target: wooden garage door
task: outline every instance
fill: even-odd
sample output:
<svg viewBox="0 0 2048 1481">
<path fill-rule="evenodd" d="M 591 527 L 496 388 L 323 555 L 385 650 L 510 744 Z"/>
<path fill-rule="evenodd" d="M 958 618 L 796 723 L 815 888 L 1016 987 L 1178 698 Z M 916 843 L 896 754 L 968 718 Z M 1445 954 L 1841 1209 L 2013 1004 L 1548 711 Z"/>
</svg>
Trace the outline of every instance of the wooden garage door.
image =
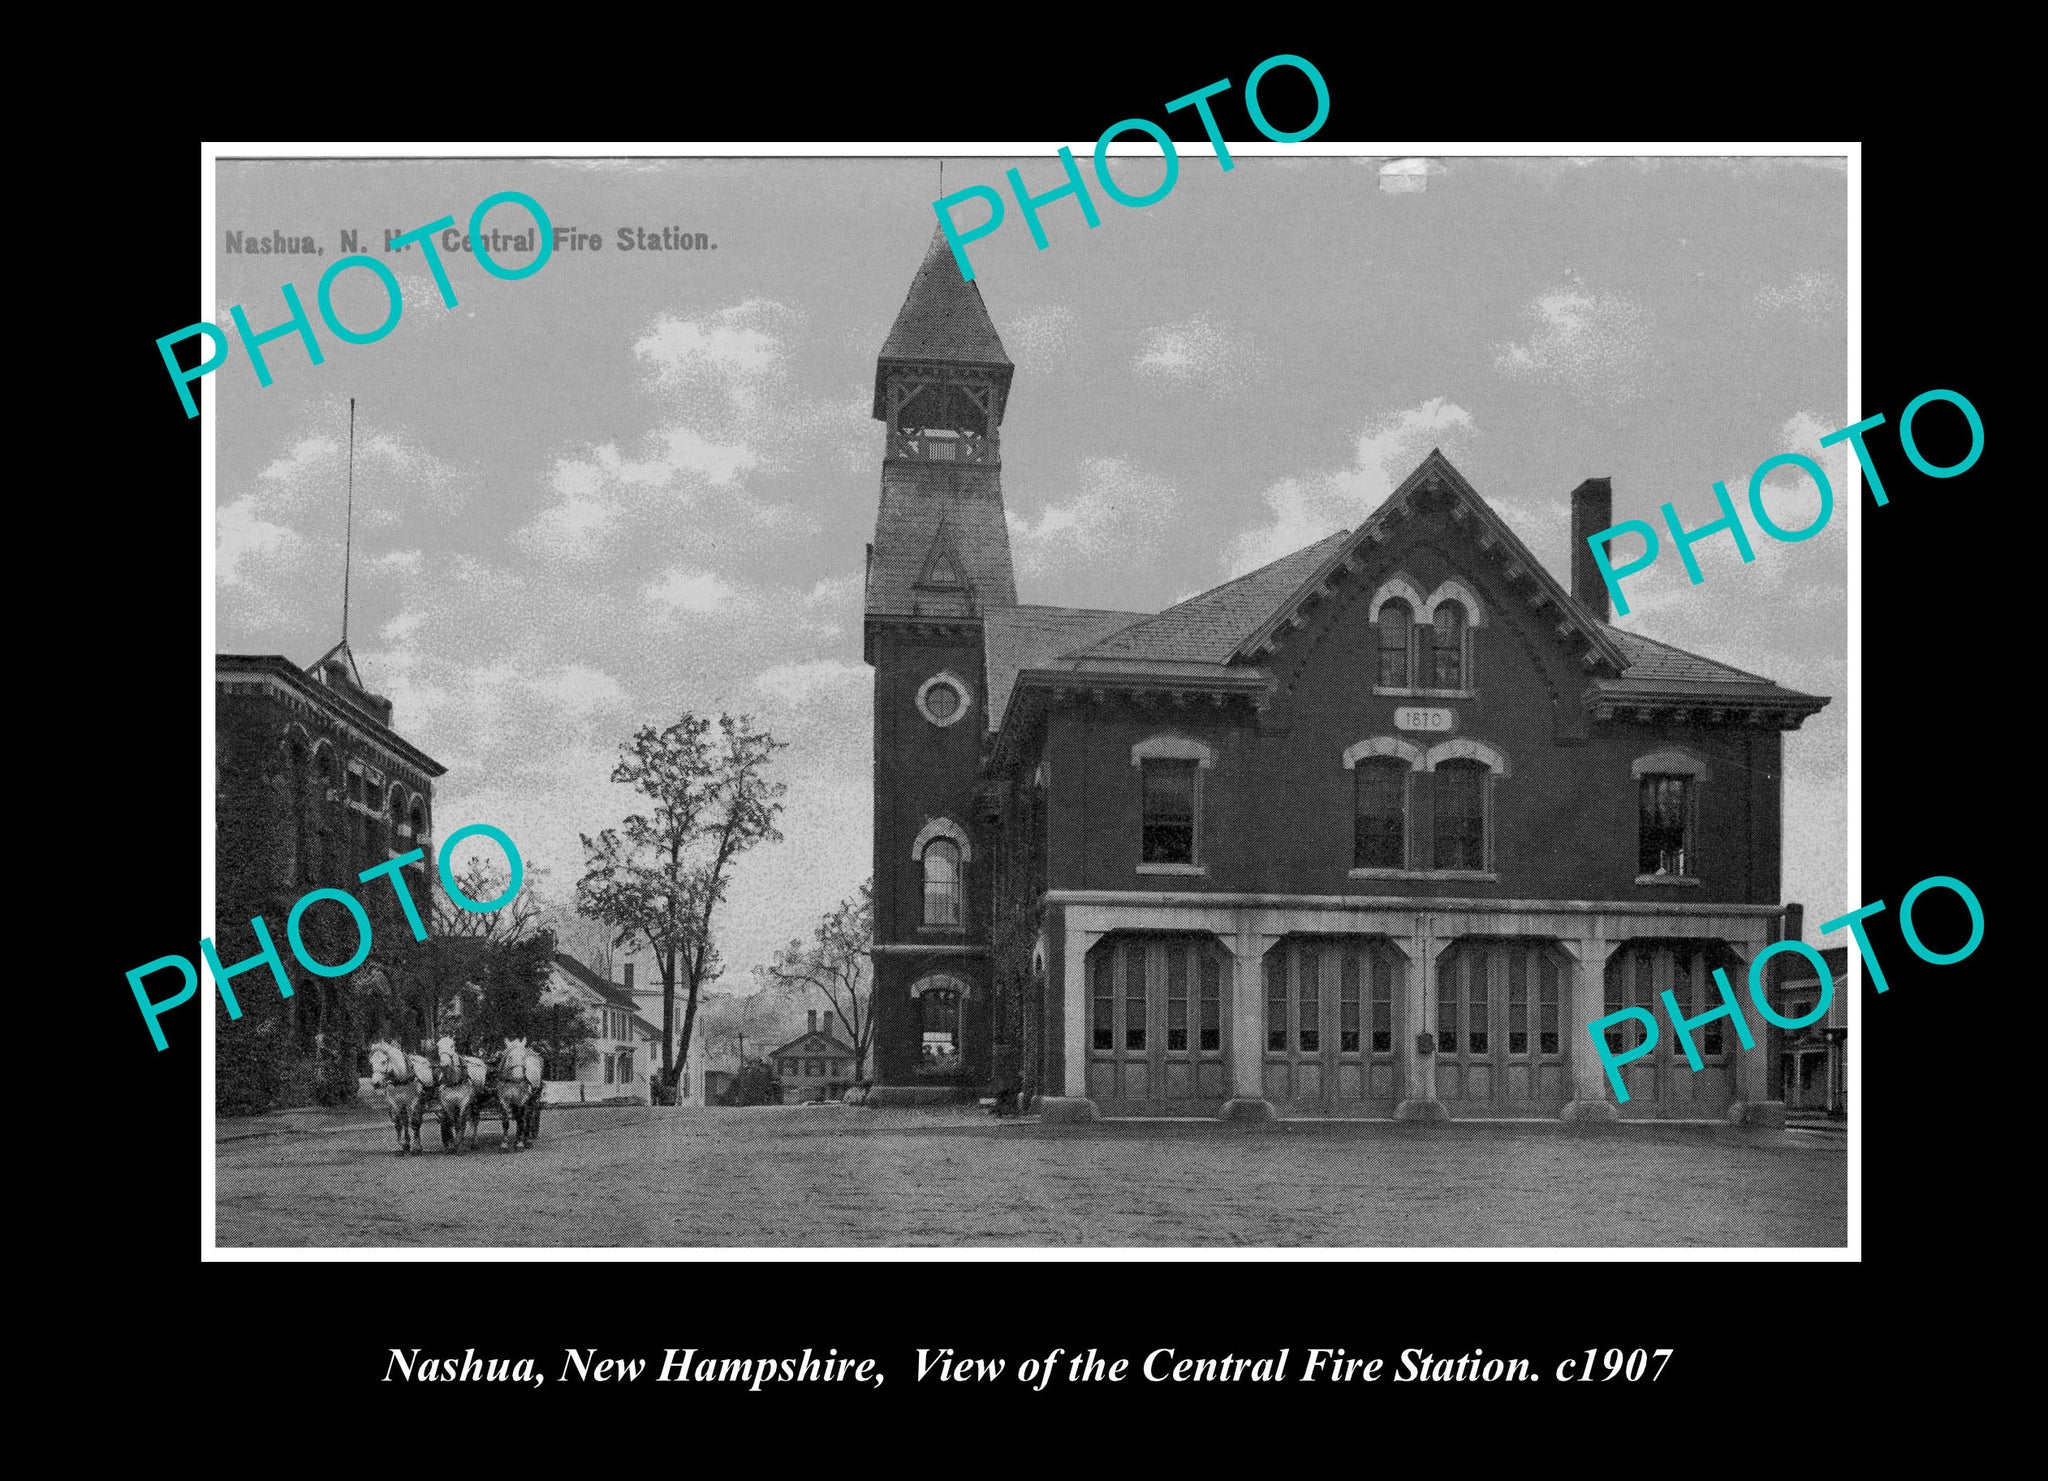
<svg viewBox="0 0 2048 1481">
<path fill-rule="evenodd" d="M 1438 958 L 1435 984 L 1436 1004 L 1435 1076 L 1437 1096 L 1453 1117 L 1555 1117 L 1570 1098 L 1569 1054 L 1573 1051 L 1565 1027 L 1572 963 L 1552 942 L 1471 938 L 1456 942 Z"/>
<path fill-rule="evenodd" d="M 1122 935 L 1105 938 L 1089 954 L 1088 1094 L 1104 1115 L 1216 1115 L 1229 1095 L 1228 1034 L 1231 971 L 1229 958 L 1211 938 Z"/>
<path fill-rule="evenodd" d="M 1381 937 L 1295 937 L 1271 947 L 1263 963 L 1265 999 L 1263 1084 L 1266 1098 L 1284 1116 L 1391 1116 L 1398 1097 L 1395 1047 L 1404 1022 L 1400 1006 L 1408 959 Z"/>
<path fill-rule="evenodd" d="M 1610 956 L 1606 972 L 1604 1015 L 1632 1006 L 1648 1010 L 1657 1022 L 1658 1041 L 1651 1054 L 1624 1067 L 1622 1073 L 1631 1098 L 1618 1109 L 1627 1118 L 1721 1119 L 1732 1101 L 1733 1053 L 1740 1049 L 1730 1019 L 1722 1018 L 1692 1030 L 1704 1067 L 1693 1073 L 1660 996 L 1670 989 L 1687 1017 L 1695 1017 L 1721 1003 L 1711 972 L 1720 966 L 1739 995 L 1747 979 L 1735 956 L 1720 942 L 1646 941 L 1627 943 Z M 1631 1019 L 1606 1031 L 1611 1053 L 1625 1052 L 1641 1043 L 1646 1033 L 1640 1022 Z"/>
</svg>

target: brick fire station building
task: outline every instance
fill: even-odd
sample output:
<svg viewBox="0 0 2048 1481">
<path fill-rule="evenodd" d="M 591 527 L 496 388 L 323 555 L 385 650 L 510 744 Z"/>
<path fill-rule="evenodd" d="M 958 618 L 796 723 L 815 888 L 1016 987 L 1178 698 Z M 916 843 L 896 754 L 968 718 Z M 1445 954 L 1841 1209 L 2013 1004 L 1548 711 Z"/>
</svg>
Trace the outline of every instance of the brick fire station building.
<svg viewBox="0 0 2048 1481">
<path fill-rule="evenodd" d="M 1612 524 L 1609 480 L 1590 477 L 1571 493 L 1573 567 L 1567 591 L 1448 460 L 1433 450 L 1364 522 L 1157 615 L 1019 604 L 1000 488 L 1000 429 L 1013 371 L 980 296 L 937 235 L 878 359 L 872 412 L 886 427 L 879 514 L 866 572 L 865 654 L 875 673 L 876 1103 L 1016 1089 L 1050 1118 L 1104 1115 L 1779 1119 L 1765 1052 L 1741 1053 L 1725 1019 L 1700 1030 L 1706 1069 L 1691 1073 L 1667 1026 L 1654 1053 L 1625 1069 L 1631 1099 L 1617 1107 L 1585 1025 L 1628 1004 L 1655 1009 L 1668 988 L 1692 1014 L 1716 1005 L 1715 966 L 1743 990 L 1749 958 L 1780 935 L 1781 736 L 1829 702 L 1609 625 L 1608 597 L 1582 537 Z M 1622 1049 L 1643 1032 L 1632 1020 L 1613 1034 Z"/>
</svg>

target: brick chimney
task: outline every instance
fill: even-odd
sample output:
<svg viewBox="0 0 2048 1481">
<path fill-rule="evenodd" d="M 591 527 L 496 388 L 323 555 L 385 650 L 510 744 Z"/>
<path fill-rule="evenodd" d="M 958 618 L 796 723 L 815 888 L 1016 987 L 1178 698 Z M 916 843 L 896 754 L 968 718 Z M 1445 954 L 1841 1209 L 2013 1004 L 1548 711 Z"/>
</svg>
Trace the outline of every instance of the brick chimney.
<svg viewBox="0 0 2048 1481">
<path fill-rule="evenodd" d="M 1596 619 L 1604 623 L 1612 619 L 1609 593 L 1587 542 L 1588 538 L 1613 524 L 1611 477 L 1585 479 L 1571 494 L 1571 594 L 1576 602 Z"/>
<path fill-rule="evenodd" d="M 630 993 L 634 987 L 634 965 L 630 962 L 623 965 L 623 986 Z"/>
<path fill-rule="evenodd" d="M 817 1010 L 813 1009 L 808 1012 L 808 1027 L 807 1032 L 814 1034 L 818 1032 L 818 1014 Z"/>
</svg>

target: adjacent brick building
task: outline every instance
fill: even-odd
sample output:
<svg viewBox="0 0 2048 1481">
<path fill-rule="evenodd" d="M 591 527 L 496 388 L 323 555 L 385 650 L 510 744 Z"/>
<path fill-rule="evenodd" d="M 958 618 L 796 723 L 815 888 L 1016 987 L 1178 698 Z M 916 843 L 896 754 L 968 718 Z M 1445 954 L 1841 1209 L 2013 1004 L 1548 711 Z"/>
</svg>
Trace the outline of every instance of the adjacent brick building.
<svg viewBox="0 0 2048 1481">
<path fill-rule="evenodd" d="M 1715 1005 L 1714 967 L 1741 985 L 1748 959 L 1780 934 L 1782 734 L 1829 702 L 1609 625 L 1607 596 L 1581 536 L 1612 523 L 1609 481 L 1589 478 L 1571 494 L 1574 567 L 1567 591 L 1448 460 L 1434 450 L 1364 522 L 1157 615 L 1017 604 L 1002 506 L 998 433 L 1013 371 L 980 297 L 936 237 L 878 361 L 874 414 L 887 422 L 881 502 L 867 573 L 866 656 L 875 669 L 876 1100 L 1016 1088 L 1050 1114 L 1609 1117 L 1618 1111 L 1585 1025 L 1623 1005 L 1657 1009 L 1667 989 L 1692 1013 Z M 1775 1117 L 1768 1054 L 1740 1054 L 1724 1020 L 1701 1029 L 1706 1069 L 1693 1074 L 1667 1029 L 1653 1054 L 1628 1067 L 1625 1117 Z"/>
<path fill-rule="evenodd" d="M 249 920 L 263 916 L 295 987 L 292 998 L 280 999 L 266 970 L 237 977 L 238 997 L 253 1022 L 222 1038 L 224 1052 L 266 1043 L 273 1056 L 311 1056 L 322 1034 L 350 1061 L 369 1034 L 399 1032 L 410 1042 L 429 1033 L 402 993 L 339 992 L 341 981 L 306 972 L 290 952 L 286 927 L 292 906 L 311 889 L 343 889 L 362 902 L 372 921 L 373 948 L 387 952 L 413 940 L 390 883 L 359 880 L 359 872 L 418 848 L 424 857 L 404 870 L 419 911 L 428 912 L 435 854 L 432 835 L 433 783 L 446 769 L 394 730 L 391 700 L 368 691 L 345 640 L 305 669 L 278 655 L 216 655 L 216 943 L 229 966 L 259 950 Z M 314 958 L 331 965 L 347 961 L 357 948 L 357 929 L 341 905 L 323 902 L 302 916 L 301 935 Z"/>
</svg>

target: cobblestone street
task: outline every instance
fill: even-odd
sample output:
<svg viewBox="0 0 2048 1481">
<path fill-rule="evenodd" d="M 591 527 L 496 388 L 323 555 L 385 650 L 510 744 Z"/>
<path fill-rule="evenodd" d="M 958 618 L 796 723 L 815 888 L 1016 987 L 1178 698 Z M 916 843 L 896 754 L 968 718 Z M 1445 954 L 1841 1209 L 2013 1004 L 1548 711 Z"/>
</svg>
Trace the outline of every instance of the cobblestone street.
<svg viewBox="0 0 2048 1481">
<path fill-rule="evenodd" d="M 356 1115 L 293 1114 L 219 1123 L 217 1236 L 223 1246 L 1173 1246 L 1839 1246 L 1846 1241 L 1846 1160 L 1841 1136 L 1703 1126 L 1630 1126 L 1598 1136 L 1516 1124 L 1430 1126 L 1293 1122 L 1252 1128 L 1206 1123 L 1105 1123 L 1079 1128 L 997 1123 L 978 1111 L 906 1111 L 835 1107 L 700 1111 L 620 1107 L 550 1113 L 532 1150 L 500 1154 L 487 1124 L 478 1152 L 446 1155 L 430 1122 L 426 1154 L 399 1159 L 389 1125 Z"/>
</svg>

